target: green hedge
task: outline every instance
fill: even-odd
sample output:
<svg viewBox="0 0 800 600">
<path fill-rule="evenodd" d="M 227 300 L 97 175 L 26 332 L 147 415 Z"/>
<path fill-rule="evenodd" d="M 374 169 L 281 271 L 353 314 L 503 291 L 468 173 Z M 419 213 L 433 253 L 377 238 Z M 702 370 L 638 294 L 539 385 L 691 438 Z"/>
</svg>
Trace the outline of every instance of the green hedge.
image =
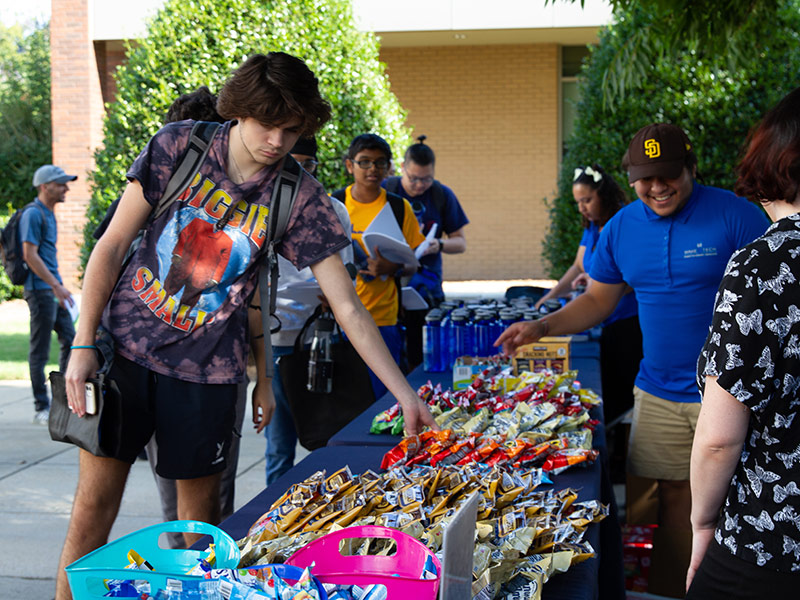
<svg viewBox="0 0 800 600">
<path fill-rule="evenodd" d="M 700 180 L 710 185 L 731 189 L 735 181 L 734 168 L 749 130 L 773 104 L 798 84 L 797 75 L 800 70 L 800 1 L 783 1 L 776 18 L 770 23 L 750 22 L 744 32 L 753 41 L 743 66 L 735 71 L 728 71 L 725 56 L 706 56 L 700 49 L 685 47 L 677 56 L 660 58 L 647 72 L 641 74 L 641 89 L 615 101 L 613 110 L 603 100 L 603 79 L 634 32 L 648 26 L 652 17 L 642 9 L 618 13 L 616 23 L 601 32 L 599 44 L 593 48 L 580 76 L 580 97 L 575 132 L 568 140 L 556 198 L 546 200 L 550 214 L 550 228 L 542 247 L 551 277 L 560 277 L 572 263 L 581 236 L 580 219 L 571 191 L 574 167 L 596 162 L 612 173 L 633 199 L 620 163 L 629 141 L 638 129 L 652 122 L 663 121 L 680 125 L 688 134 L 698 155 Z"/>
<path fill-rule="evenodd" d="M 378 42 L 374 35 L 357 31 L 349 0 L 294 0 L 290 2 L 255 0 L 170 0 L 149 24 L 147 36 L 134 48 L 128 48 L 128 63 L 117 71 L 118 100 L 108 106 L 104 127 L 104 146 L 95 154 L 96 169 L 91 179 L 92 197 L 88 210 L 80 263 L 84 266 L 94 245 L 91 234 L 125 184 L 125 172 L 151 135 L 157 131 L 169 106 L 177 96 L 207 84 L 216 93 L 224 81 L 250 54 L 281 50 L 301 57 L 318 77 L 323 96 L 333 105 L 333 118 L 318 135 L 320 162 L 318 177 L 331 191 L 347 182 L 348 178 L 341 159 L 353 137 L 361 133 L 372 132 L 384 136 L 396 152 L 402 152 L 410 141 L 410 132 L 404 127 L 405 113 L 390 90 L 384 64 L 378 60 Z"/>
</svg>

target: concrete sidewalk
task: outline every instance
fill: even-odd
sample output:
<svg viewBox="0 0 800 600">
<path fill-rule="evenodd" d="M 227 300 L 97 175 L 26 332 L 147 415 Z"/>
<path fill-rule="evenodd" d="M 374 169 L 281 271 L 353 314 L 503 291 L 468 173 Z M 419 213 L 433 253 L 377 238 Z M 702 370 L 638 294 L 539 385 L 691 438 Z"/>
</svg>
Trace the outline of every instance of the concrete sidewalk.
<svg viewBox="0 0 800 600">
<path fill-rule="evenodd" d="M 78 472 L 78 450 L 74 446 L 52 441 L 46 427 L 32 424 L 33 400 L 29 381 L 0 381 L 0 599 L 49 600 L 53 598 L 57 566 L 68 523 Z M 137 461 L 133 466 L 118 518 L 111 534 L 111 540 L 141 528 L 161 521 L 160 505 L 155 484 L 147 461 Z M 265 438 L 251 430 L 249 408 L 243 432 L 236 484 L 236 509 L 240 507 L 265 488 L 264 460 Z M 298 461 L 308 452 L 298 447 Z"/>
</svg>

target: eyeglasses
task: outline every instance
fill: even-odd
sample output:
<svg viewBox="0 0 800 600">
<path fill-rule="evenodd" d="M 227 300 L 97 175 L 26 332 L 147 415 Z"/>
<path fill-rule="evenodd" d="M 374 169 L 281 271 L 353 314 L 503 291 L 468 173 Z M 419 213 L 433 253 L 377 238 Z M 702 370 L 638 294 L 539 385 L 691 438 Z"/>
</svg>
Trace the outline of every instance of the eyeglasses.
<svg viewBox="0 0 800 600">
<path fill-rule="evenodd" d="M 364 160 L 352 161 L 360 168 L 366 170 L 370 168 L 374 165 L 376 169 L 381 170 L 387 169 L 389 165 L 388 161 L 384 159 L 379 159 L 374 161 L 370 160 Z"/>
<path fill-rule="evenodd" d="M 314 171 L 318 164 L 319 164 L 317 160 L 311 159 L 306 159 L 300 163 L 305 170 L 310 173 Z"/>
<path fill-rule="evenodd" d="M 411 176 L 406 173 L 406 175 L 410 183 L 415 185 L 418 184 L 425 184 L 425 185 L 433 183 L 435 177 L 431 176 L 421 177 L 417 177 Z"/>
</svg>

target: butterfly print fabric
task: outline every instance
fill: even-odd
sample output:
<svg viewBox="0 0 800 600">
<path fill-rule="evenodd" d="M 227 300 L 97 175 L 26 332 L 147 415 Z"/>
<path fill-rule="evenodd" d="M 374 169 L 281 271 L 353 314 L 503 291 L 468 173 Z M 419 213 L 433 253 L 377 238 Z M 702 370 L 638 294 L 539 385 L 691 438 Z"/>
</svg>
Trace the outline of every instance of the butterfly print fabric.
<svg viewBox="0 0 800 600">
<path fill-rule="evenodd" d="M 796 415 L 800 402 L 800 290 L 798 260 L 800 253 L 800 215 L 793 215 L 775 222 L 763 236 L 734 254 L 729 262 L 715 302 L 713 321 L 698 363 L 698 383 L 702 392 L 706 375 L 717 376 L 719 385 L 751 410 L 749 431 L 715 533 L 716 540 L 734 554 L 752 563 L 779 571 L 800 571 L 800 488 L 797 483 L 800 475 L 800 419 Z"/>
</svg>

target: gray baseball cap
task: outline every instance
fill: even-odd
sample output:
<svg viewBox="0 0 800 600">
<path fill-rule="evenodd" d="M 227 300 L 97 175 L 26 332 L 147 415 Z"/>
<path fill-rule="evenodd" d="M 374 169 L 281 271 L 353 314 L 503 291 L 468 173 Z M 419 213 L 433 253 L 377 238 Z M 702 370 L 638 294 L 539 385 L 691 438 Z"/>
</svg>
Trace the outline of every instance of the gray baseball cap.
<svg viewBox="0 0 800 600">
<path fill-rule="evenodd" d="M 61 183 L 66 183 L 77 179 L 77 175 L 69 175 L 60 167 L 52 165 L 43 165 L 36 170 L 33 177 L 33 187 L 37 187 L 43 184 L 52 182 Z"/>
</svg>

